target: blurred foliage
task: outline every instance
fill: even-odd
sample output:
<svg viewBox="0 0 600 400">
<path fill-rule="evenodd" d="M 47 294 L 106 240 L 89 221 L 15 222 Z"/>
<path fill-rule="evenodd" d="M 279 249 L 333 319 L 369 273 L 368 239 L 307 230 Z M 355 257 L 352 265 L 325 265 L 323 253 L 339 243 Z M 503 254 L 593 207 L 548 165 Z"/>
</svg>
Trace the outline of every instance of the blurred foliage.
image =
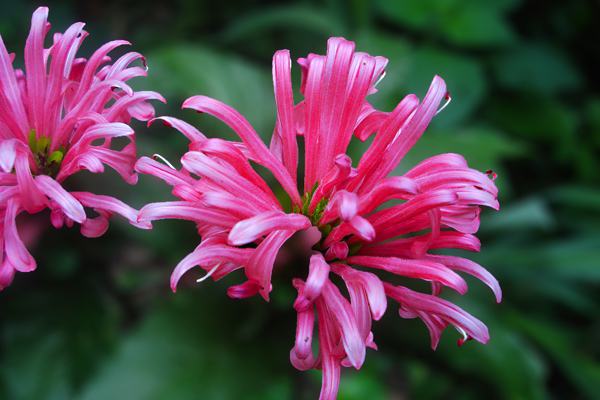
<svg viewBox="0 0 600 400">
<path fill-rule="evenodd" d="M 125 37 L 148 58 L 150 77 L 136 85 L 161 91 L 170 102 L 158 112 L 186 118 L 210 136 L 232 137 L 227 128 L 211 119 L 178 109 L 184 97 L 201 93 L 221 99 L 243 112 L 265 138 L 271 135 L 274 117 L 269 58 L 277 48 L 290 48 L 294 57 L 324 50 L 327 37 L 340 34 L 356 41 L 359 49 L 390 58 L 387 75 L 371 101 L 389 111 L 408 92 L 422 96 L 434 73 L 446 78 L 453 99 L 399 168 L 404 170 L 425 157 L 442 152 L 462 152 L 476 169 L 498 171 L 502 212 L 484 212 L 481 234 L 484 252 L 472 257 L 490 269 L 503 285 L 504 301 L 498 306 L 480 282 L 471 281 L 471 292 L 463 298 L 452 298 L 489 324 L 492 339 L 486 347 L 472 342 L 458 349 L 455 332 L 446 332 L 437 351 L 432 353 L 424 326 L 390 312 L 374 328 L 380 352 L 371 352 L 361 372 L 344 371 L 339 399 L 455 398 L 460 399 L 597 399 L 600 395 L 600 156 L 599 50 L 595 22 L 600 10 L 597 3 L 582 1 L 547 3 L 534 0 L 244 1 L 217 2 L 185 0 L 147 2 L 83 1 L 50 2 L 52 23 L 60 30 L 74 19 L 87 21 L 90 35 L 87 51 L 103 41 Z M 175 221 L 162 222 L 152 231 L 138 231 L 117 220 L 107 235 L 95 240 L 82 239 L 76 230 L 45 231 L 34 251 L 40 268 L 33 274 L 19 274 L 13 286 L 0 294 L 0 399 L 126 399 L 314 399 L 320 384 L 319 373 L 297 373 L 287 361 L 295 329 L 288 282 L 276 282 L 271 306 L 257 299 L 235 302 L 224 296 L 225 283 L 185 284 L 176 297 L 168 292 L 169 269 L 197 243 L 193 226 Z M 135 206 L 169 197 L 169 189 L 144 176 L 135 189 L 115 182 L 114 175 L 84 177 L 73 185 L 91 185 L 107 193 L 117 192 Z M 9 50 L 21 52 L 34 3 L 1 1 L 0 30 Z M 186 141 L 170 129 L 156 125 L 147 129 L 137 124 L 141 155 L 159 152 L 174 161 L 186 150 Z M 356 161 L 365 144 L 355 143 L 351 154 Z"/>
</svg>

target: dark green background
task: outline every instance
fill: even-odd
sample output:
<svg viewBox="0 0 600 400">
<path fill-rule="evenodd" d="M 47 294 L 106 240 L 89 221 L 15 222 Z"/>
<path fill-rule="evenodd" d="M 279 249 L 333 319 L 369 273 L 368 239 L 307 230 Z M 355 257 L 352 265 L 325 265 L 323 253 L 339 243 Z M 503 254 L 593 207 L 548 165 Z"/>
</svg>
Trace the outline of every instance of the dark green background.
<svg viewBox="0 0 600 400">
<path fill-rule="evenodd" d="M 52 29 L 64 30 L 71 21 L 84 20 L 90 33 L 82 52 L 88 54 L 105 41 L 124 37 L 148 58 L 150 78 L 136 82 L 136 88 L 159 90 L 170 102 L 158 107 L 158 113 L 184 117 L 211 136 L 233 137 L 227 128 L 208 117 L 178 110 L 183 98 L 200 93 L 216 97 L 238 108 L 267 139 L 274 123 L 270 57 L 276 49 L 289 48 L 294 59 L 310 52 L 324 53 L 327 37 L 339 34 L 357 42 L 358 49 L 390 58 L 387 74 L 372 102 L 390 111 L 405 93 L 414 92 L 421 97 L 435 72 L 444 77 L 453 96 L 452 104 L 438 117 L 401 167 L 402 171 L 426 156 L 449 151 L 463 153 L 475 168 L 497 170 L 502 212 L 484 211 L 481 233 L 483 252 L 472 257 L 489 268 L 502 284 L 505 300 L 498 306 L 482 283 L 472 280 L 469 295 L 455 301 L 488 323 L 492 338 L 487 346 L 471 342 L 459 349 L 455 344 L 458 334 L 449 328 L 436 352 L 431 351 L 425 327 L 418 321 L 399 319 L 392 305 L 386 317 L 373 327 L 380 351 L 370 351 L 362 371 L 343 371 L 340 399 L 586 399 L 600 398 L 600 172 L 600 127 L 598 2 L 551 2 L 517 0 L 293 1 L 91 1 L 51 2 Z M 291 284 L 276 277 L 270 305 L 257 298 L 236 302 L 225 296 L 225 287 L 242 280 L 233 276 L 223 282 L 194 285 L 192 272 L 176 296 L 167 288 L 171 268 L 199 242 L 192 224 L 177 221 L 157 222 L 153 231 L 139 231 L 118 220 L 102 239 L 83 239 L 76 230 L 45 230 L 32 250 L 40 266 L 33 274 L 18 274 L 13 285 L 0 294 L 0 399 L 313 399 L 319 391 L 320 374 L 296 372 L 287 361 L 295 330 Z M 106 194 L 116 194 L 137 208 L 147 202 L 170 199 L 169 189 L 145 176 L 135 188 L 122 183 L 112 172 L 100 176 L 84 174 L 67 184 Z M 1 1 L 0 32 L 19 64 L 34 2 Z M 186 150 L 187 142 L 173 130 L 136 123 L 140 155 L 157 152 L 174 161 Z M 350 154 L 356 162 L 362 149 L 356 145 Z"/>
</svg>

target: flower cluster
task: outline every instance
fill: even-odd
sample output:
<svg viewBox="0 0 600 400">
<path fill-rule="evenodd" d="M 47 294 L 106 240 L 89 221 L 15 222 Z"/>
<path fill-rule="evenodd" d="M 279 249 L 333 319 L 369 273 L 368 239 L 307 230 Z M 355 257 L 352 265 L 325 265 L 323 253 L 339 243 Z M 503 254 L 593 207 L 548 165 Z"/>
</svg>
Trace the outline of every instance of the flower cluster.
<svg viewBox="0 0 600 400">
<path fill-rule="evenodd" d="M 164 100 L 157 92 L 134 92 L 126 82 L 135 77 L 146 75 L 145 60 L 139 53 L 131 52 L 125 54 L 112 63 L 108 54 L 116 48 L 130 43 L 120 40 L 109 42 L 102 46 L 88 59 L 76 57 L 77 51 L 87 35 L 83 23 L 74 23 L 63 33 L 54 33 L 52 45 L 46 48 L 44 42 L 51 25 L 47 22 L 48 8 L 40 7 L 33 13 L 30 31 L 25 45 L 23 70 L 12 67 L 15 55 L 8 53 L 0 36 L 0 217 L 3 221 L 3 228 L 0 232 L 0 290 L 10 284 L 16 271 L 27 272 L 36 269 L 36 263 L 18 234 L 16 217 L 24 211 L 33 214 L 49 208 L 52 225 L 58 227 L 80 223 L 83 236 L 94 237 L 102 235 L 108 227 L 108 219 L 113 213 L 121 214 L 139 228 L 149 228 L 147 224 L 137 223 L 137 210 L 112 197 L 85 192 L 69 192 L 62 186 L 65 179 L 84 169 L 94 173 L 104 172 L 104 164 L 116 170 L 125 181 L 134 184 L 138 179 L 133 169 L 136 159 L 134 132 L 128 124 L 132 118 L 145 121 L 154 117 L 154 110 L 148 100 Z M 129 143 L 117 151 L 114 140 L 121 137 Z M 97 215 L 91 218 L 87 216 L 84 207 L 92 208 Z M 136 65 L 140 59 L 143 66 Z"/>
<path fill-rule="evenodd" d="M 167 116 L 159 119 L 178 130 L 190 140 L 189 151 L 182 158 L 180 171 L 149 158 L 141 158 L 136 165 L 136 171 L 156 176 L 172 186 L 177 201 L 148 204 L 140 210 L 138 222 L 144 225 L 158 219 L 183 219 L 195 222 L 201 239 L 200 245 L 177 265 L 170 280 L 173 291 L 185 272 L 199 265 L 214 281 L 242 269 L 244 281 L 227 289 L 231 298 L 244 298 L 258 294 L 268 301 L 272 287 L 271 280 L 276 260 L 285 245 L 304 249 L 308 269 L 294 267 L 292 283 L 298 294 L 293 306 L 297 314 L 296 340 L 290 354 L 291 363 L 300 370 L 322 368 L 321 400 L 336 398 L 342 366 L 362 367 L 367 348 L 376 348 L 371 327 L 373 320 L 379 320 L 386 310 L 388 298 L 397 301 L 402 318 L 420 318 L 430 331 L 432 348 L 436 346 L 443 330 L 450 324 L 462 334 L 459 343 L 471 338 L 484 343 L 490 338 L 485 324 L 440 296 L 443 286 L 464 295 L 468 284 L 457 272 L 474 275 L 490 287 L 499 302 L 502 294 L 495 278 L 481 266 L 464 258 L 440 254 L 439 249 L 463 249 L 477 252 L 481 245 L 474 235 L 479 227 L 480 205 L 498 209 L 497 190 L 490 176 L 469 168 L 462 155 L 442 154 L 424 160 L 401 177 L 391 175 L 450 95 L 443 80 L 435 76 L 423 100 L 408 94 L 390 113 L 377 110 L 366 100 L 384 74 L 387 59 L 354 51 L 354 43 L 340 38 L 329 39 L 326 56 L 313 54 L 298 60 L 302 73 L 301 91 L 303 100 L 295 104 L 292 86 L 290 53 L 284 49 L 273 56 L 273 77 L 277 114 L 276 125 L 268 148 L 242 114 L 227 105 L 202 95 L 186 99 L 182 107 L 215 116 L 231 128 L 241 138 L 240 142 L 209 138 L 187 123 Z M 267 169 L 284 190 L 292 206 L 286 206 L 253 167 L 255 163 Z M 353 136 L 362 141 L 372 139 L 371 144 L 355 165 L 346 153 Z M 423 293 L 387 281 L 399 282 L 393 275 L 431 282 L 431 293 Z M 299 137 L 303 143 L 304 157 L 300 163 Z M 312 344 L 315 331 L 318 338 L 318 353 Z M 334 283 L 343 281 L 344 289 Z"/>
</svg>

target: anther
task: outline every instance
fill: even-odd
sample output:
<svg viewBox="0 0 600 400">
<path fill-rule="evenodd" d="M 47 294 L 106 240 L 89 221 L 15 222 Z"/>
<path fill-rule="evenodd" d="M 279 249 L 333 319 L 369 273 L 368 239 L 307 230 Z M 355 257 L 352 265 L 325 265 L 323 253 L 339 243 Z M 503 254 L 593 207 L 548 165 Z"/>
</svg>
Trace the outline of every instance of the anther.
<svg viewBox="0 0 600 400">
<path fill-rule="evenodd" d="M 447 93 L 446 93 L 445 97 L 444 97 L 446 101 L 442 106 L 440 109 L 438 109 L 435 115 L 437 115 L 445 109 L 450 103 L 452 99 L 449 92 Z"/>
<path fill-rule="evenodd" d="M 166 158 L 161 155 L 157 153 L 156 153 L 152 155 L 152 159 L 161 161 L 165 164 L 171 168 L 175 170 L 176 169 Z"/>
<path fill-rule="evenodd" d="M 200 283 L 209 278 L 221 265 L 221 263 L 218 263 L 205 275 L 202 277 L 197 279 L 196 282 L 199 283 Z"/>
</svg>

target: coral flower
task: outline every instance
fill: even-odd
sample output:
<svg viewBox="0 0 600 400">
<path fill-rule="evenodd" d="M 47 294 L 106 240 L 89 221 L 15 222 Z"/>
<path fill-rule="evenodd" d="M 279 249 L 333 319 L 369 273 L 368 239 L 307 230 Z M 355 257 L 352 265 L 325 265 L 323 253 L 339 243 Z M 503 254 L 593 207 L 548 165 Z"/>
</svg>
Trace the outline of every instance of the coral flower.
<svg viewBox="0 0 600 400">
<path fill-rule="evenodd" d="M 321 399 L 333 399 L 337 396 L 341 366 L 361 368 L 367 348 L 376 348 L 371 327 L 373 320 L 379 320 L 386 310 L 388 297 L 399 304 L 401 318 L 420 318 L 430 331 L 432 347 L 436 348 L 441 332 L 451 324 L 461 333 L 460 343 L 471 338 L 484 343 L 490 338 L 485 324 L 440 296 L 443 286 L 464 295 L 468 286 L 458 272 L 474 275 L 490 287 L 499 302 L 502 294 L 495 278 L 479 265 L 464 258 L 440 254 L 437 249 L 464 249 L 478 252 L 480 244 L 474 234 L 479 228 L 480 205 L 498 209 L 497 190 L 490 176 L 469 168 L 463 156 L 445 153 L 425 160 L 402 176 L 390 176 L 449 96 L 444 81 L 436 76 L 422 102 L 413 94 L 406 96 L 391 113 L 378 111 L 366 100 L 383 74 L 387 59 L 354 51 L 354 44 L 341 38 L 330 38 L 325 56 L 312 54 L 298 60 L 302 70 L 301 102 L 294 104 L 289 50 L 275 52 L 272 67 L 278 121 L 268 148 L 246 119 L 231 107 L 205 96 L 190 97 L 182 106 L 223 120 L 241 139 L 241 143 L 209 138 L 182 120 L 163 116 L 163 122 L 181 131 L 190 141 L 190 150 L 181 158 L 181 171 L 148 158 L 138 160 L 136 171 L 153 175 L 171 185 L 178 201 L 148 204 L 140 212 L 139 222 L 174 218 L 195 221 L 202 240 L 198 247 L 177 265 L 170 280 L 173 291 L 183 274 L 197 265 L 216 281 L 241 268 L 245 280 L 227 290 L 231 298 L 244 298 L 258 294 L 268 301 L 276 257 L 293 246 L 295 252 L 304 252 L 305 269 L 296 264 L 276 267 L 289 269 L 298 294 L 293 306 L 297 314 L 296 340 L 290 353 L 291 363 L 300 370 L 322 368 Z M 253 167 L 255 163 L 269 170 L 291 200 L 282 202 Z M 372 143 L 354 167 L 346 151 L 353 136 L 363 141 L 373 136 Z M 431 282 L 431 293 L 424 293 L 386 281 L 400 282 L 395 276 Z M 304 168 L 299 170 L 299 138 L 303 138 Z M 318 337 L 318 354 L 312 341 Z M 298 190 L 301 175 L 303 191 Z"/>
<path fill-rule="evenodd" d="M 94 237 L 102 235 L 107 229 L 109 216 L 115 213 L 120 214 L 139 227 L 148 227 L 137 222 L 137 211 L 115 198 L 86 192 L 69 192 L 62 186 L 65 179 L 83 169 L 96 173 L 103 172 L 105 164 L 115 169 L 126 182 L 134 184 L 137 179 L 133 166 L 137 160 L 133 129 L 128 125 L 132 117 L 141 120 L 148 120 L 154 117 L 154 109 L 147 101 L 153 99 L 164 101 L 159 94 L 152 92 L 135 92 L 125 83 L 132 78 L 147 75 L 145 66 L 136 66 L 136 60 L 144 60 L 139 53 L 129 52 L 110 64 L 109 52 L 128 43 L 120 40 L 107 43 L 98 49 L 89 59 L 77 58 L 76 53 L 87 34 L 83 29 L 84 23 L 75 23 L 63 33 L 54 34 L 52 45 L 47 49 L 43 43 L 51 25 L 47 22 L 48 8 L 40 7 L 33 13 L 30 32 L 24 48 L 24 70 L 13 68 L 14 54 L 9 54 L 0 36 L 0 217 L 4 223 L 0 235 L 0 290 L 12 282 L 15 271 L 28 272 L 36 269 L 36 262 L 26 248 L 18 233 L 16 219 L 23 211 L 33 214 L 49 208 L 52 224 L 56 227 L 80 223 L 83 236 Z M 120 149 L 114 149 L 114 138 L 123 138 L 129 143 Z M 84 206 L 93 209 L 98 216 L 87 218 Z"/>
</svg>

